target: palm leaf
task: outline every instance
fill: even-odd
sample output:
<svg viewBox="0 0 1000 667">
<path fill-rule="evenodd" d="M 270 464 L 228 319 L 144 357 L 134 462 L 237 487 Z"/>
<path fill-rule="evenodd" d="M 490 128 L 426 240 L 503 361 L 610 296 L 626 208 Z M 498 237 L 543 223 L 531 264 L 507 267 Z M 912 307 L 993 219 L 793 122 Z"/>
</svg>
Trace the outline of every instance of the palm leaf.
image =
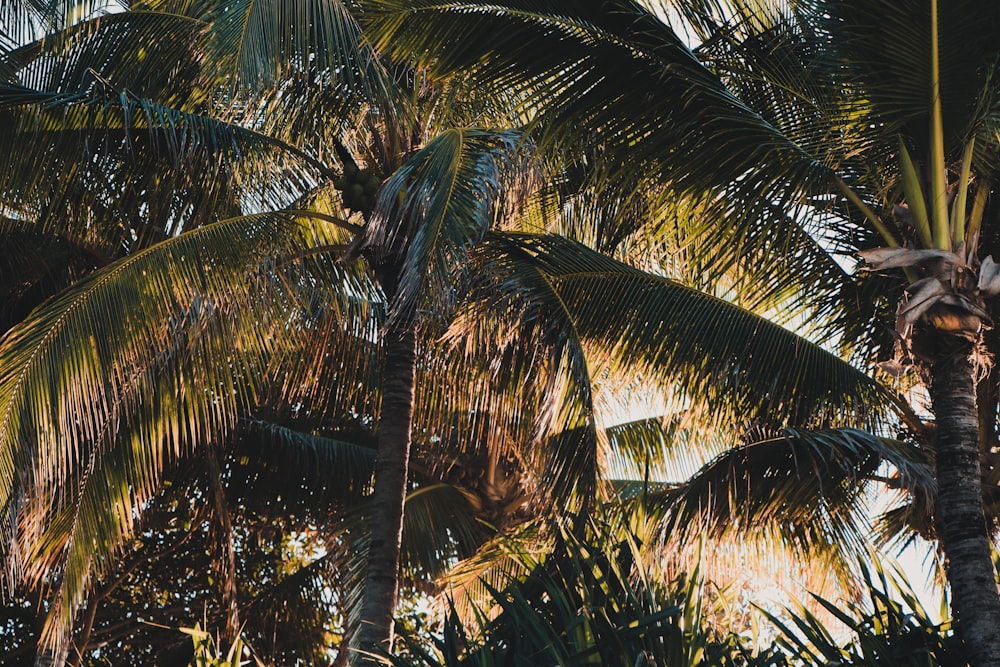
<svg viewBox="0 0 1000 667">
<path fill-rule="evenodd" d="M 24 318 L 47 297 L 67 288 L 96 267 L 97 259 L 87 249 L 56 236 L 37 234 L 30 229 L 30 225 L 20 225 L 10 222 L 3 222 L 0 226 L 7 231 L 0 236 L 0 242 L 8 251 L 0 262 L 0 285 L 4 286 L 4 292 L 0 293 L 0 331 L 5 331 Z"/>
<path fill-rule="evenodd" d="M 414 582 L 428 577 L 436 578 L 449 569 L 456 560 L 473 554 L 489 534 L 487 530 L 475 520 L 473 502 L 456 487 L 445 484 L 427 484 L 408 492 L 405 504 L 401 558 L 404 570 Z"/>
<path fill-rule="evenodd" d="M 597 479 L 602 455 L 595 417 L 593 376 L 577 323 L 543 267 L 500 253 L 490 254 L 498 244 L 495 239 L 477 248 L 470 265 L 464 269 L 467 293 L 462 308 L 445 338 L 458 354 L 489 359 L 489 383 L 515 404 L 529 406 L 521 412 L 511 413 L 500 405 L 494 414 L 530 415 L 532 421 L 526 444 L 530 445 L 528 460 L 534 468 L 536 481 L 549 501 L 590 504 L 597 489 Z"/>
<path fill-rule="evenodd" d="M 443 75 L 472 70 L 477 84 L 495 90 L 516 91 L 528 100 L 526 113 L 541 127 L 543 143 L 590 149 L 625 179 L 636 174 L 655 177 L 685 193 L 724 192 L 729 204 L 726 213 L 745 222 L 768 213 L 761 203 L 789 203 L 830 177 L 829 171 L 779 132 L 723 85 L 666 24 L 634 2 L 523 2 L 515 0 L 498 4 L 379 2 L 364 19 L 379 48 Z"/>
<path fill-rule="evenodd" d="M 604 434 L 608 441 L 608 463 L 605 475 L 612 479 L 643 480 L 657 482 L 685 479 L 700 468 L 708 460 L 719 454 L 730 442 L 707 442 L 700 437 L 698 432 L 681 428 L 685 418 L 682 414 L 645 418 L 618 424 L 604 428 Z"/>
<path fill-rule="evenodd" d="M 789 429 L 774 437 L 753 441 L 724 452 L 688 480 L 665 489 L 644 490 L 642 498 L 661 517 L 662 534 L 669 543 L 682 543 L 697 534 L 715 538 L 736 537 L 746 542 L 775 540 L 796 554 L 824 553 L 843 569 L 852 560 L 837 551 L 865 549 L 870 528 L 867 522 L 866 494 L 879 470 L 889 465 L 898 472 L 900 483 L 912 493 L 924 493 L 935 484 L 925 456 L 908 444 L 874 436 L 855 429 L 807 431 Z"/>
<path fill-rule="evenodd" d="M 445 295 L 452 273 L 466 251 L 488 231 L 505 208 L 508 198 L 518 194 L 514 186 L 528 175 L 526 148 L 519 133 L 472 130 L 450 130 L 437 137 L 417 153 L 384 184 L 378 196 L 375 214 L 360 244 L 360 248 L 370 248 L 377 266 L 395 256 L 403 263 L 395 286 L 391 279 L 393 317 L 410 319 L 428 295 Z"/>
<path fill-rule="evenodd" d="M 344 94 L 357 100 L 374 102 L 381 112 L 391 114 L 403 108 L 391 76 L 374 53 L 362 40 L 359 28 L 347 5 L 337 0 L 265 2 L 258 0 L 219 0 L 207 3 L 192 3 L 175 0 L 153 0 L 152 7 L 193 17 L 210 25 L 207 57 L 209 74 L 217 81 L 228 80 L 233 89 L 254 90 L 286 79 L 292 73 L 312 70 L 325 73 Z"/>
<path fill-rule="evenodd" d="M 251 419 L 246 421 L 234 450 L 235 459 L 228 474 L 227 493 L 247 506 L 255 506 L 258 500 L 273 504 L 278 498 L 284 513 L 295 513 L 299 509 L 318 518 L 331 513 L 344 504 L 358 503 L 370 490 L 375 458 L 374 437 L 369 433 L 346 432 L 323 435 L 302 432 L 276 423 Z"/>
<path fill-rule="evenodd" d="M 929 155 L 926 132 L 930 122 L 930 4 L 922 2 L 893 3 L 859 2 L 829 3 L 829 18 L 821 25 L 828 30 L 833 53 L 852 77 L 864 71 L 862 81 L 867 99 L 880 121 L 890 128 L 897 127 L 922 146 L 921 155 Z M 941 100 L 945 116 L 945 133 L 950 154 L 960 146 L 982 119 L 982 112 L 994 105 L 982 102 L 984 92 L 995 100 L 996 86 L 992 84 L 992 71 L 1000 57 L 996 24 L 998 8 L 991 2 L 967 0 L 941 11 L 939 33 Z"/>
<path fill-rule="evenodd" d="M 447 596 L 448 606 L 454 609 L 458 617 L 466 621 L 474 619 L 480 610 L 489 617 L 498 611 L 491 597 L 492 590 L 502 590 L 515 581 L 524 577 L 543 560 L 545 554 L 551 551 L 552 540 L 544 526 L 544 522 L 532 521 L 519 526 L 509 533 L 495 535 L 483 543 L 474 554 L 457 562 L 440 580 Z M 439 603 L 445 599 L 439 597 Z"/>
<path fill-rule="evenodd" d="M 108 267 L 58 298 L 47 302 L 7 335 L 0 346 L 5 371 L 0 379 L 0 495 L 6 508 L 18 516 L 18 530 L 7 524 L 4 547 L 13 575 L 35 575 L 21 556 L 32 553 L 41 562 L 64 562 L 61 603 L 49 621 L 47 638 L 57 644 L 87 582 L 89 563 L 100 560 L 134 530 L 135 513 L 156 487 L 163 467 L 201 442 L 218 439 L 234 428 L 238 414 L 252 405 L 269 351 L 268 322 L 283 322 L 287 316 L 281 299 L 268 305 L 267 294 L 287 291 L 284 283 L 267 278 L 275 257 L 336 238 L 336 229 L 320 224 L 302 224 L 287 216 L 272 215 L 228 220 L 189 233 Z M 247 269 L 262 277 L 247 282 Z"/>
<path fill-rule="evenodd" d="M 891 404 L 890 394 L 861 372 L 816 345 L 760 317 L 656 275 L 645 273 L 557 237 L 509 235 L 492 237 L 477 256 L 476 272 L 484 283 L 503 280 L 503 291 L 484 301 L 484 310 L 503 314 L 514 300 L 523 298 L 541 284 L 565 312 L 564 320 L 572 323 L 574 335 L 588 346 L 588 363 L 618 376 L 633 377 L 641 368 L 646 377 L 681 392 L 689 421 L 705 416 L 712 427 L 759 417 L 791 424 L 807 424 L 822 417 L 858 424 L 876 424 Z"/>
<path fill-rule="evenodd" d="M 82 2 L 75 0 L 66 1 L 56 0 L 5 0 L 0 6 L 0 47 L 17 46 L 64 28 L 81 21 L 105 14 L 109 11 L 120 9 L 122 5 L 112 0 L 86 0 Z"/>
<path fill-rule="evenodd" d="M 203 40 L 204 22 L 173 14 L 144 11 L 134 11 L 101 16 L 49 34 L 5 54 L 6 65 L 12 70 L 12 81 L 34 89 L 76 93 L 86 92 L 95 74 L 141 96 L 164 95 L 175 106 L 204 102 L 207 91 L 195 84 L 201 58 L 197 46 Z"/>
<path fill-rule="evenodd" d="M 36 150 L 10 153 L 14 158 L 0 174 L 8 208 L 22 218 L 37 219 L 39 231 L 81 228 L 80 218 L 91 221 L 88 241 L 109 245 L 107 252 L 113 256 L 115 246 L 135 244 L 131 236 L 153 225 L 162 225 L 161 234 L 174 234 L 186 226 L 209 220 L 230 207 L 238 214 L 242 200 L 273 209 L 284 208 L 331 172 L 320 162 L 299 149 L 256 132 L 196 114 L 186 113 L 131 94 L 99 87 L 88 94 L 68 97 L 58 92 L 37 92 L 33 106 L 9 109 L 10 125 L 0 140 L 7 145 L 31 146 Z M 128 220 L 135 228 L 121 230 L 121 219 Z M 106 235 L 94 231 L 112 226 Z M 115 188 L 118 196 L 111 196 L 109 189 Z M 180 161 L 187 167 L 176 169 Z"/>
</svg>

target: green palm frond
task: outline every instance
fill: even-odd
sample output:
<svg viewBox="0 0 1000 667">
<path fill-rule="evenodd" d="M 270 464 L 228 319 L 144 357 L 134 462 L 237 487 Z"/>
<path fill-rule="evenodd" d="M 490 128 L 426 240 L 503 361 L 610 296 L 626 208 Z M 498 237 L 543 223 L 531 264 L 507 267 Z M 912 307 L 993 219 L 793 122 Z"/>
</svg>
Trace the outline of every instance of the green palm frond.
<svg viewBox="0 0 1000 667">
<path fill-rule="evenodd" d="M 99 260 L 87 249 L 57 236 L 36 233 L 29 225 L 21 225 L 8 221 L 0 223 L 0 243 L 6 250 L 0 262 L 0 284 L 5 288 L 0 294 L 0 331 L 5 331 L 24 318 L 47 297 L 67 288 L 97 267 Z"/>
<path fill-rule="evenodd" d="M 491 598 L 491 591 L 504 589 L 515 580 L 522 578 L 538 565 L 552 548 L 552 538 L 543 521 L 529 521 L 506 533 L 496 534 L 482 544 L 475 554 L 456 563 L 440 580 L 448 601 L 460 618 L 467 621 L 474 619 L 480 610 L 489 615 L 497 611 Z M 439 604 L 445 601 L 439 598 Z"/>
<path fill-rule="evenodd" d="M 0 48 L 18 46 L 91 18 L 104 15 L 110 11 L 121 10 L 123 4 L 114 0 L 6 0 L 0 4 Z"/>
<path fill-rule="evenodd" d="M 208 90 L 197 84 L 201 56 L 198 47 L 203 38 L 205 23 L 178 15 L 144 11 L 111 14 L 80 23 L 27 44 L 6 54 L 4 60 L 14 74 L 12 81 L 36 89 L 70 93 L 85 92 L 94 80 L 94 74 L 140 96 L 163 96 L 161 100 L 177 106 L 203 103 Z"/>
<path fill-rule="evenodd" d="M 415 443 L 420 449 L 429 448 L 433 454 L 447 453 L 456 455 L 464 451 L 485 453 L 514 462 L 519 467 L 531 467 L 531 461 L 536 461 L 540 449 L 533 446 L 537 415 L 546 398 L 544 388 L 555 363 L 542 346 L 506 344 L 499 348 L 490 348 L 489 341 L 457 338 L 436 341 L 421 348 L 420 361 L 417 366 L 417 386 L 414 420 Z"/>
<path fill-rule="evenodd" d="M 684 479 L 729 446 L 731 442 L 705 442 L 698 433 L 681 427 L 685 420 L 682 414 L 646 418 L 618 424 L 604 428 L 604 434 L 608 441 L 607 465 L 605 475 L 612 479 L 623 479 L 656 481 Z"/>
<path fill-rule="evenodd" d="M 938 665 L 959 667 L 968 663 L 962 643 L 954 632 L 953 621 L 946 617 L 938 622 L 919 600 L 915 588 L 898 566 L 884 563 L 883 557 L 872 554 L 862 569 L 864 600 L 834 602 L 819 596 L 813 596 L 825 612 L 843 624 L 849 631 L 848 637 L 832 635 L 829 625 L 803 606 L 787 609 L 780 615 L 765 611 L 764 615 L 781 631 L 777 642 L 786 654 L 803 664 L 827 664 L 832 660 L 846 666 Z"/>
<path fill-rule="evenodd" d="M 17 518 L 17 527 L 7 524 L 4 547 L 13 576 L 35 575 L 29 562 L 64 562 L 62 603 L 49 623 L 51 641 L 64 630 L 85 585 L 90 563 L 104 559 L 134 528 L 135 512 L 156 487 L 162 469 L 199 443 L 218 439 L 235 427 L 238 416 L 253 403 L 271 346 L 269 331 L 287 320 L 286 300 L 267 298 L 288 293 L 288 285 L 274 278 L 275 258 L 300 252 L 303 247 L 328 244 L 340 235 L 338 228 L 322 223 L 302 223 L 289 216 L 267 215 L 223 221 L 186 234 L 114 264 L 36 310 L 26 322 L 12 329 L 0 345 L 4 371 L 0 379 L 0 499 Z"/>
<path fill-rule="evenodd" d="M 742 100 L 798 146 L 822 163 L 833 166 L 841 163 L 847 154 L 857 149 L 856 136 L 838 131 L 832 120 L 843 121 L 844 82 L 836 77 L 836 70 L 823 67 L 826 43 L 811 14 L 811 7 L 801 3 L 789 3 L 782 7 L 759 2 L 755 8 L 746 7 L 727 21 L 719 16 L 704 16 L 702 40 L 695 48 L 696 55 Z"/>
<path fill-rule="evenodd" d="M 392 77 L 369 46 L 364 43 L 358 26 L 346 3 L 335 0 L 322 0 L 266 2 L 259 0 L 216 0 L 204 3 L 192 3 L 181 0 L 153 0 L 149 4 L 155 9 L 189 16 L 208 24 L 207 73 L 218 82 L 226 80 L 233 89 L 255 90 L 309 70 L 325 74 L 345 95 L 375 103 L 382 113 L 392 114 L 402 110 L 402 100 L 395 88 Z"/>
<path fill-rule="evenodd" d="M 832 549 L 862 549 L 869 530 L 866 517 L 866 494 L 879 470 L 889 466 L 898 473 L 898 485 L 915 493 L 923 493 L 935 483 L 925 455 L 911 445 L 871 435 L 855 429 L 808 431 L 788 429 L 777 435 L 735 447 L 717 457 L 689 479 L 667 488 L 644 492 L 644 502 L 662 518 L 662 533 L 670 543 L 692 535 L 739 536 L 745 540 L 777 538 L 795 553 L 814 553 Z"/>
<path fill-rule="evenodd" d="M 716 220 L 715 204 L 700 197 L 682 197 L 651 178 L 612 186 L 587 170 L 598 172 L 603 167 L 583 161 L 559 169 L 553 183 L 534 196 L 527 211 L 505 229 L 509 231 L 544 231 L 568 237 L 639 268 L 658 273 L 703 292 L 717 296 L 784 325 L 808 323 L 808 334 L 818 339 L 839 339 L 846 324 L 841 313 L 857 288 L 856 280 L 843 268 L 844 255 L 856 249 L 846 240 L 852 230 L 820 232 L 831 223 L 829 212 L 818 216 L 804 205 L 784 214 L 776 205 L 768 211 L 765 224 L 732 225 Z"/>
<path fill-rule="evenodd" d="M 359 502 L 369 492 L 375 460 L 374 436 L 364 432 L 347 432 L 323 435 L 302 432 L 276 423 L 250 419 L 246 423 L 234 448 L 234 460 L 229 464 L 227 493 L 249 506 L 256 506 L 256 502 L 277 503 L 288 513 L 294 513 L 298 507 L 318 518 L 335 510 L 338 504 Z"/>
<path fill-rule="evenodd" d="M 317 180 L 331 174 L 328 168 L 302 150 L 252 130 L 200 115 L 181 111 L 99 84 L 85 95 L 72 96 L 38 91 L 32 105 L 9 106 L 4 112 L 10 122 L 0 137 L 0 143 L 10 148 L 12 159 L 0 173 L 6 207 L 12 215 L 37 220 L 40 232 L 51 228 L 108 245 L 107 251 L 113 258 L 116 245 L 132 246 L 148 226 L 162 226 L 160 234 L 172 235 L 186 226 L 209 220 L 230 208 L 236 214 L 251 201 L 255 207 L 284 208 L 316 186 Z M 0 91 L 23 92 L 19 87 L 1 86 Z M 110 227 L 105 235 L 94 231 Z M 13 150 L 14 145 L 32 150 Z M 182 161 L 186 169 L 176 169 Z"/>
<path fill-rule="evenodd" d="M 416 643 L 412 637 L 405 637 L 414 660 L 402 656 L 392 659 L 393 665 L 459 666 L 510 664 L 588 665 L 592 664 L 629 666 L 649 662 L 671 665 L 745 665 L 750 655 L 737 638 L 712 631 L 709 621 L 715 610 L 706 600 L 704 584 L 697 571 L 665 585 L 647 579 L 635 570 L 635 541 L 616 534 L 589 534 L 586 540 L 574 539 L 572 535 L 557 534 L 552 547 L 542 558 L 525 560 L 527 573 L 501 587 L 487 585 L 489 601 L 464 619 L 452 605 L 442 633 L 431 642 Z M 778 664 L 761 655 L 760 665 Z"/>
<path fill-rule="evenodd" d="M 678 191 L 698 193 L 725 187 L 730 202 L 741 201 L 740 220 L 766 213 L 758 204 L 792 201 L 831 174 L 727 89 L 664 22 L 632 2 L 524 2 L 514 0 L 501 3 L 378 2 L 365 20 L 380 48 L 444 75 L 471 69 L 478 84 L 491 89 L 522 91 L 530 100 L 530 112 L 542 129 L 543 143 L 591 147 L 621 175 L 655 175 Z M 758 166 L 767 164 L 769 171 L 762 173 Z"/>
<path fill-rule="evenodd" d="M 852 1 L 824 4 L 830 17 L 820 25 L 826 30 L 832 50 L 848 76 L 857 77 L 878 120 L 891 130 L 897 128 L 924 148 L 918 152 L 926 156 L 930 109 L 929 93 L 931 89 L 930 44 L 931 7 L 929 3 L 917 1 L 902 3 Z M 1000 33 L 998 8 L 994 3 L 978 0 L 964 0 L 939 13 L 939 33 L 941 94 L 945 132 L 949 153 L 966 140 L 983 119 L 983 113 L 995 104 L 997 93 L 991 77 L 1000 57 Z M 994 102 L 983 103 L 984 91 Z"/>
<path fill-rule="evenodd" d="M 510 204 L 509 199 L 519 194 L 517 185 L 530 174 L 528 148 L 519 132 L 454 129 L 443 133 L 418 152 L 388 179 L 379 192 L 374 216 L 361 242 L 361 248 L 370 248 L 377 266 L 394 258 L 402 263 L 397 280 L 391 282 L 393 317 L 411 318 L 429 295 L 446 299 L 451 275 L 469 248 L 481 239 Z"/>
<path fill-rule="evenodd" d="M 482 285 L 501 284 L 502 291 L 483 289 L 483 310 L 500 318 L 499 331 L 508 330 L 507 313 L 517 313 L 516 302 L 532 295 L 532 289 L 544 289 L 565 314 L 562 321 L 573 325 L 572 333 L 588 346 L 588 364 L 621 377 L 634 377 L 641 371 L 645 377 L 682 393 L 678 405 L 685 408 L 689 419 L 706 418 L 710 428 L 765 416 L 775 424 L 807 425 L 822 419 L 838 419 L 847 424 L 874 424 L 884 419 L 891 402 L 890 394 L 861 372 L 822 348 L 756 315 L 653 274 L 645 273 L 558 237 L 509 235 L 492 237 L 477 254 L 476 272 Z M 548 319 L 555 331 L 562 326 Z M 472 326 L 476 317 L 462 320 Z"/>
<path fill-rule="evenodd" d="M 602 456 L 595 416 L 593 374 L 575 318 L 543 267 L 504 252 L 506 236 L 492 238 L 475 249 L 470 265 L 464 268 L 463 306 L 445 338 L 457 353 L 489 359 L 489 382 L 504 395 L 529 408 L 513 412 L 513 417 L 526 416 L 531 418 L 530 453 L 526 458 L 534 468 L 534 477 L 549 502 L 592 504 Z M 501 406 L 495 415 L 510 413 Z"/>
<path fill-rule="evenodd" d="M 294 288 L 294 314 L 277 340 L 262 382 L 264 386 L 255 414 L 258 419 L 305 432 L 324 434 L 368 445 L 375 444 L 367 439 L 380 402 L 381 356 L 380 332 L 385 319 L 385 300 L 369 271 L 360 271 L 339 261 L 343 246 L 336 245 L 305 252 L 286 268 L 295 266 L 300 275 L 288 284 Z"/>
<path fill-rule="evenodd" d="M 454 565 L 455 560 L 467 557 L 476 551 L 489 535 L 488 529 L 477 522 L 474 513 L 474 505 L 469 497 L 456 487 L 445 484 L 430 484 L 421 486 L 406 494 L 401 557 L 404 569 L 414 581 L 428 577 L 435 579 Z"/>
</svg>

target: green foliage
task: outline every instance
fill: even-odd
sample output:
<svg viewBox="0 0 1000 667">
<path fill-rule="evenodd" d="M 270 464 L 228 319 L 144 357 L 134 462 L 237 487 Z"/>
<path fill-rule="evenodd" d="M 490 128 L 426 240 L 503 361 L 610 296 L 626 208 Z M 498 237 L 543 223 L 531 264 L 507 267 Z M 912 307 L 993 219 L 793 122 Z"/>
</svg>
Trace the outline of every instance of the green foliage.
<svg viewBox="0 0 1000 667">
<path fill-rule="evenodd" d="M 431 647 L 421 643 L 426 638 L 404 635 L 407 656 L 388 659 L 396 667 L 437 667 L 583 665 L 621 666 L 658 665 L 701 667 L 740 667 L 784 664 L 772 650 L 755 656 L 739 636 L 714 631 L 709 625 L 712 603 L 697 572 L 666 585 L 636 569 L 634 537 L 616 543 L 598 531 L 581 538 L 561 530 L 553 549 L 523 577 L 500 590 L 487 585 L 495 610 L 478 609 L 474 624 L 463 623 L 453 605 Z"/>
<path fill-rule="evenodd" d="M 935 622 L 902 575 L 889 576 L 875 556 L 870 563 L 860 563 L 865 568 L 863 578 L 867 599 L 837 603 L 813 596 L 827 616 L 825 620 L 802 606 L 780 615 L 765 613 L 782 632 L 777 643 L 788 656 L 792 664 L 818 667 L 836 664 L 845 667 L 966 667 L 967 663 L 961 641 L 956 635 L 951 621 Z M 834 636 L 841 623 L 850 632 L 847 639 L 838 639 Z"/>
<path fill-rule="evenodd" d="M 421 329 L 404 575 L 417 590 L 489 541 L 493 528 L 523 528 L 531 513 L 595 506 L 604 492 L 602 464 L 609 456 L 654 465 L 683 449 L 709 454 L 695 479 L 656 493 L 643 483 L 643 501 L 659 502 L 665 543 L 707 524 L 716 537 L 762 528 L 807 546 L 857 543 L 859 497 L 885 461 L 895 464 L 907 492 L 932 488 L 923 449 L 856 430 L 884 432 L 898 399 L 872 378 L 820 344 L 890 332 L 894 306 L 842 268 L 843 257 L 873 241 L 847 199 L 889 218 L 899 190 L 890 173 L 899 128 L 927 129 L 923 114 L 907 115 L 912 102 L 925 103 L 919 22 L 890 22 L 890 93 L 869 96 L 857 65 L 871 65 L 884 42 L 861 0 L 825 15 L 809 2 L 776 12 L 743 2 L 681 2 L 678 9 L 702 43 L 695 47 L 641 4 L 627 0 L 369 1 L 154 0 L 98 19 L 104 4 L 27 1 L 0 5 L 0 189 L 4 238 L 28 250 L 1 268 L 11 288 L 3 322 L 17 324 L 0 345 L 0 504 L 5 510 L 0 554 L 49 601 L 48 642 L 80 632 L 80 618 L 101 609 L 94 621 L 183 597 L 184 614 L 219 592 L 219 543 L 234 545 L 244 617 L 284 608 L 316 651 L 336 610 L 322 596 L 332 582 L 347 601 L 366 545 L 362 510 L 344 516 L 370 489 L 380 398 L 380 333 L 387 317 L 418 321 Z M 562 534 L 553 553 L 516 584 L 491 587 L 500 615 L 482 609 L 477 630 L 452 613 L 432 664 L 545 664 L 743 664 L 751 660 L 738 639 L 706 631 L 697 576 L 669 587 L 638 577 L 625 543 L 608 548 Z M 208 446 L 227 451 L 224 507 L 200 530 L 156 524 L 168 472 Z M 679 422 L 638 435 L 604 433 L 601 399 L 621 383 L 644 383 L 673 397 Z M 977 66 L 944 97 L 983 109 L 973 127 L 946 120 L 951 140 L 995 133 L 995 96 L 973 96 L 1000 39 L 973 40 Z M 170 548 L 189 539 L 175 561 L 148 559 L 115 587 L 117 558 Z M 304 530 L 332 557 L 297 563 L 287 541 Z M 542 230 L 569 231 L 622 258 L 645 243 L 651 252 L 626 264 Z M 535 198 L 536 218 L 522 208 L 540 173 L 537 145 L 553 178 Z M 191 485 L 174 518 L 209 504 L 205 485 Z M 983 20 L 962 0 L 964 15 L 945 25 L 951 38 Z M 270 646 L 276 664 L 311 648 Z M 817 314 L 805 337 L 780 327 Z M 944 54 L 949 78 L 969 48 Z M 979 147 L 968 159 L 978 171 L 993 155 Z M 15 608 L 11 628 L 38 622 Z M 384 54 L 409 58 L 409 64 L 385 68 Z M 42 270 L 33 257 L 66 258 Z M 925 146 L 911 137 L 917 170 Z M 255 647 L 267 625 L 247 628 Z M 707 12 L 725 5 L 725 25 Z M 441 129 L 456 116 L 473 122 Z"/>
<path fill-rule="evenodd" d="M 201 629 L 199 624 L 192 628 L 180 628 L 181 632 L 190 636 L 194 645 L 194 656 L 190 667 L 241 667 L 252 663 L 248 660 L 243 660 L 244 655 L 253 653 L 241 638 L 237 638 L 226 651 L 210 633 Z M 254 657 L 253 663 L 260 667 L 264 667 L 264 663 Z"/>
</svg>

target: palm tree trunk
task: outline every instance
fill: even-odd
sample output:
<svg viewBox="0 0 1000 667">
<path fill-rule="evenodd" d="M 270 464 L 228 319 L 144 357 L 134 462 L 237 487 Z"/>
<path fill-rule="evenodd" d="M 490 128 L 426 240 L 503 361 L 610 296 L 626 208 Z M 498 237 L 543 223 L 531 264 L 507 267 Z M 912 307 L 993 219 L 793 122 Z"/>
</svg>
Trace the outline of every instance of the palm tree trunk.
<svg viewBox="0 0 1000 667">
<path fill-rule="evenodd" d="M 393 632 L 393 616 L 397 594 L 404 500 L 406 495 L 414 395 L 416 343 L 416 329 L 412 323 L 390 323 L 384 335 L 385 358 L 382 402 L 378 430 L 378 453 L 375 470 L 375 484 L 371 499 L 370 542 L 358 645 L 361 652 L 384 653 L 390 650 Z M 380 664 L 361 653 L 352 657 L 352 664 Z"/>
<path fill-rule="evenodd" d="M 947 559 L 947 571 L 952 597 L 952 609 L 959 633 L 966 645 L 972 667 L 1000 666 L 1000 596 L 997 589 L 995 568 L 991 556 L 991 542 L 985 521 L 982 498 L 978 420 L 973 362 L 968 354 L 960 353 L 940 359 L 930 367 L 930 392 L 937 423 L 937 470 L 939 526 L 943 548 Z"/>
</svg>

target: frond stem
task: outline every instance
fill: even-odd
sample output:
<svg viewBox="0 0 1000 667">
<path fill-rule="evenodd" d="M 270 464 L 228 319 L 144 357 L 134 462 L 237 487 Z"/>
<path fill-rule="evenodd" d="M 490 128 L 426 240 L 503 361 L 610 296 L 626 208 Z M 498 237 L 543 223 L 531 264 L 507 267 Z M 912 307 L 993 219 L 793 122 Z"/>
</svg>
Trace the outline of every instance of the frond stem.
<svg viewBox="0 0 1000 667">
<path fill-rule="evenodd" d="M 987 201 L 992 184 L 990 179 L 988 179 L 978 182 L 972 208 L 969 219 L 969 227 L 966 235 L 968 258 L 971 260 L 975 255 L 977 250 L 979 235 Z"/>
<path fill-rule="evenodd" d="M 955 201 L 953 205 L 951 224 L 954 237 L 954 244 L 956 248 L 965 240 L 966 207 L 970 176 L 975 144 L 975 136 L 973 136 L 965 146 Z"/>
<path fill-rule="evenodd" d="M 910 405 L 902 396 L 897 393 L 891 392 L 886 392 L 889 398 L 891 405 L 896 408 L 898 415 L 908 427 L 916 433 L 922 435 L 926 433 L 927 427 Z"/>
<path fill-rule="evenodd" d="M 364 228 L 360 226 L 343 219 L 321 212 L 302 209 L 286 209 L 281 212 L 297 216 L 319 219 L 331 223 L 348 231 L 356 235 L 360 234 Z"/>
<path fill-rule="evenodd" d="M 882 237 L 889 247 L 900 247 L 900 244 L 885 225 L 882 222 L 877 214 L 861 200 L 859 196 L 851 189 L 841 177 L 837 176 L 835 180 L 838 188 L 845 197 L 859 209 L 872 224 Z"/>
<path fill-rule="evenodd" d="M 336 254 L 342 257 L 349 247 L 347 244 L 335 244 L 331 245 L 325 245 L 313 247 L 285 257 L 276 263 L 280 266 L 284 266 L 305 258 L 319 255 L 330 254 Z"/>
<path fill-rule="evenodd" d="M 947 207 L 947 185 L 945 181 L 945 168 L 943 117 L 940 90 L 939 43 L 938 26 L 938 0 L 931 0 L 931 148 L 930 171 L 932 216 L 935 248 L 946 250 L 951 249 L 951 237 Z"/>
</svg>

